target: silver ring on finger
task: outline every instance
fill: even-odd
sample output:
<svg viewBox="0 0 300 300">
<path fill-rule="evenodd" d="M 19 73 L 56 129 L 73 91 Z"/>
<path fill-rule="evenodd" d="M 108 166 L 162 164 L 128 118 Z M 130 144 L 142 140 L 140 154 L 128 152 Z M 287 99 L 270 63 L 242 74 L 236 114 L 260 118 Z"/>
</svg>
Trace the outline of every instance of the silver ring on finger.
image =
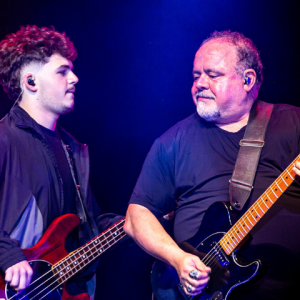
<svg viewBox="0 0 300 300">
<path fill-rule="evenodd" d="M 191 278 L 196 279 L 200 278 L 199 277 L 199 272 L 196 270 L 192 270 L 189 274 Z"/>
<path fill-rule="evenodd" d="M 188 292 L 191 292 L 192 290 L 192 286 L 193 285 L 189 284 L 186 289 L 187 289 Z"/>
</svg>

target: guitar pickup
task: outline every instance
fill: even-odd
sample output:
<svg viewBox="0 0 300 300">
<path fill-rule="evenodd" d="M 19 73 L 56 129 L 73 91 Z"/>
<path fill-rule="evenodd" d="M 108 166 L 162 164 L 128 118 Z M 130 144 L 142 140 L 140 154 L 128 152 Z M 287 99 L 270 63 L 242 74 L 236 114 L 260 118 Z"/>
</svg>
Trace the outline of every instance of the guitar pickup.
<svg viewBox="0 0 300 300">
<path fill-rule="evenodd" d="M 229 260 L 227 259 L 226 254 L 221 250 L 223 249 L 219 249 L 215 247 L 212 250 L 214 257 L 218 260 L 219 264 L 223 267 L 227 267 L 229 264 Z"/>
</svg>

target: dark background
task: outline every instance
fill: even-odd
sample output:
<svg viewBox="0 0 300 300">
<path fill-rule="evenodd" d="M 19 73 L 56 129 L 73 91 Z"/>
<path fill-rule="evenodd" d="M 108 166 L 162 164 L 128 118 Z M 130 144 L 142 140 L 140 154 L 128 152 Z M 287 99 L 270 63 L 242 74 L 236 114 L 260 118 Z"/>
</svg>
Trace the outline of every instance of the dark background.
<svg viewBox="0 0 300 300">
<path fill-rule="evenodd" d="M 74 64 L 74 72 L 79 78 L 75 98 L 75 110 L 71 114 L 61 117 L 59 123 L 79 141 L 89 145 L 91 160 L 91 171 L 90 182 L 94 193 L 103 211 L 125 215 L 128 202 L 146 155 L 154 140 L 175 123 L 193 113 L 195 109 L 190 94 L 193 58 L 202 40 L 215 30 L 226 30 L 239 31 L 251 38 L 260 50 L 264 66 L 264 82 L 260 92 L 260 99 L 275 103 L 288 103 L 299 107 L 300 63 L 299 57 L 300 51 L 299 35 L 300 11 L 296 1 L 258 0 L 247 1 L 235 0 L 115 0 L 32 1 L 0 0 L 0 39 L 4 38 L 6 34 L 17 31 L 21 25 L 53 26 L 59 31 L 65 31 L 74 43 L 78 51 L 78 57 Z M 104 255 L 99 267 L 96 299 L 104 300 L 115 299 L 151 299 L 150 274 L 152 259 L 134 246 L 123 246 Z M 1 88 L 0 95 L 0 119 L 8 112 L 12 104 Z"/>
</svg>

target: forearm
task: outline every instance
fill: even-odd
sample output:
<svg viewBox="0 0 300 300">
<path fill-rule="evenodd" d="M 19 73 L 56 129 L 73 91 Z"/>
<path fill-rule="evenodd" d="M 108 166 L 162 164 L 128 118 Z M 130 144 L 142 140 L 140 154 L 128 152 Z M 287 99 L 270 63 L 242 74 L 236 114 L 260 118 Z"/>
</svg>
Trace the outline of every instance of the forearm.
<svg viewBox="0 0 300 300">
<path fill-rule="evenodd" d="M 174 241 L 167 233 L 161 225 L 155 216 L 146 208 L 142 206 L 135 204 L 130 204 L 127 211 L 125 224 L 124 227 L 125 232 L 129 235 L 148 253 L 153 256 L 170 264 L 175 267 L 176 261 L 185 255 L 185 252 L 180 249 Z"/>
</svg>

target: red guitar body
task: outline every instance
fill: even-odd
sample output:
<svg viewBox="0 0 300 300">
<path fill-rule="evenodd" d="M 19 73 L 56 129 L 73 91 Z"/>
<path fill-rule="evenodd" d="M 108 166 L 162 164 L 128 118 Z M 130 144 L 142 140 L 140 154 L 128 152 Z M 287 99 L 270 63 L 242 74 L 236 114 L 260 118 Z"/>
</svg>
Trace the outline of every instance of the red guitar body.
<svg viewBox="0 0 300 300">
<path fill-rule="evenodd" d="M 80 221 L 78 216 L 72 214 L 68 214 L 58 218 L 53 221 L 40 240 L 36 245 L 31 248 L 27 249 L 22 249 L 28 261 L 37 260 L 37 259 L 46 261 L 53 265 L 64 258 L 69 254 L 65 248 L 65 241 L 69 233 L 75 228 L 79 225 Z M 72 296 L 67 293 L 63 284 L 62 289 L 62 300 L 90 300 L 89 294 L 85 293 L 76 296 Z M 5 287 L 4 274 L 1 274 L 0 279 L 0 298 L 5 298 Z"/>
</svg>

